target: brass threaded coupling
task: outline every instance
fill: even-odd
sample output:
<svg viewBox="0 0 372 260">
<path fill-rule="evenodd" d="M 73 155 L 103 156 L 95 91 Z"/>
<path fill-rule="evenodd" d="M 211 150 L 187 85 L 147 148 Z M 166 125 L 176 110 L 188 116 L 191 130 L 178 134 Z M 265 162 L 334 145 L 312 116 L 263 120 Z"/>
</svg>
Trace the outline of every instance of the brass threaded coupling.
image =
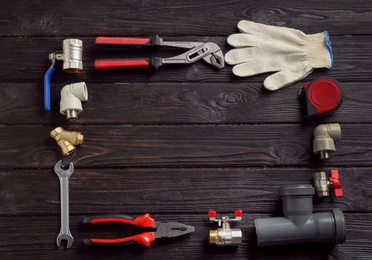
<svg viewBox="0 0 372 260">
<path fill-rule="evenodd" d="M 65 130 L 61 127 L 56 128 L 50 132 L 50 136 L 55 139 L 58 144 L 62 150 L 62 154 L 65 156 L 69 155 L 76 150 L 76 146 L 80 145 L 82 144 L 84 140 L 84 136 L 79 132 L 75 131 L 69 131 Z"/>
<path fill-rule="evenodd" d="M 210 230 L 209 233 L 209 243 L 212 244 L 218 244 L 218 234 L 217 230 Z"/>
<path fill-rule="evenodd" d="M 62 151 L 62 154 L 65 156 L 67 156 L 74 152 L 76 149 L 76 147 L 66 140 L 61 140 L 57 142 L 60 147 Z"/>
</svg>

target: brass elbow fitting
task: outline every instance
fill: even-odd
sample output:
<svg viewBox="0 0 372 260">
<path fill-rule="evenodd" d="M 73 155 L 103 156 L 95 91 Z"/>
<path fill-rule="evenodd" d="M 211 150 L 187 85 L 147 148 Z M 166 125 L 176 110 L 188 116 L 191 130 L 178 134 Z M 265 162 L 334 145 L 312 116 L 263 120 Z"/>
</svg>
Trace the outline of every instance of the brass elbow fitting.
<svg viewBox="0 0 372 260">
<path fill-rule="evenodd" d="M 335 151 L 336 151 L 335 144 L 335 142 L 339 141 L 341 138 L 341 128 L 339 124 L 338 123 L 334 123 L 332 124 L 323 124 L 316 127 L 314 131 L 313 152 L 313 153 L 318 154 L 319 154 L 321 160 L 325 160 L 329 159 L 331 153 Z"/>
<path fill-rule="evenodd" d="M 84 137 L 80 132 L 73 131 L 69 131 L 65 130 L 61 127 L 56 128 L 50 132 L 50 136 L 55 139 L 58 144 L 62 150 L 62 154 L 65 156 L 69 155 L 76 150 L 76 146 L 80 145 L 83 143 Z"/>
</svg>

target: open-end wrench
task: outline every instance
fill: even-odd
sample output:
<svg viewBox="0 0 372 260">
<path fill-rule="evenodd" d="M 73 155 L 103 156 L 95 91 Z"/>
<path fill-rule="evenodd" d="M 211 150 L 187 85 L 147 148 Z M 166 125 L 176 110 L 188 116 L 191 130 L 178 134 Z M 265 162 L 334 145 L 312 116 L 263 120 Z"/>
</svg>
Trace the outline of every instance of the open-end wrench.
<svg viewBox="0 0 372 260">
<path fill-rule="evenodd" d="M 61 163 L 62 165 L 62 159 L 55 164 L 54 170 L 57 175 L 58 175 L 60 183 L 60 193 L 61 215 L 61 223 L 60 232 L 56 239 L 57 246 L 60 247 L 61 241 L 66 239 L 67 243 L 67 248 L 71 247 L 74 241 L 69 228 L 69 177 L 73 174 L 74 170 L 74 166 L 72 162 L 70 162 L 69 168 L 66 170 L 62 168 Z"/>
</svg>

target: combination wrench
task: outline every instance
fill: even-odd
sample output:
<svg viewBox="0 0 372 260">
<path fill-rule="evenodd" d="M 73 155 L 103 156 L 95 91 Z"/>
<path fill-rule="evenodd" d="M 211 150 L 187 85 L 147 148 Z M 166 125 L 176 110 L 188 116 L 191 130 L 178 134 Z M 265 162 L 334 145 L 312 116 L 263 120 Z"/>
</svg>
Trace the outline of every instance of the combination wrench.
<svg viewBox="0 0 372 260">
<path fill-rule="evenodd" d="M 71 247 L 74 241 L 74 239 L 71 234 L 69 227 L 69 177 L 73 174 L 74 170 L 74 166 L 71 161 L 67 170 L 63 169 L 61 165 L 63 160 L 59 160 L 56 164 L 54 168 L 55 173 L 58 175 L 60 183 L 60 193 L 61 215 L 61 223 L 60 232 L 56 239 L 57 246 L 60 247 L 61 241 L 66 239 L 67 243 L 67 248 Z"/>
</svg>

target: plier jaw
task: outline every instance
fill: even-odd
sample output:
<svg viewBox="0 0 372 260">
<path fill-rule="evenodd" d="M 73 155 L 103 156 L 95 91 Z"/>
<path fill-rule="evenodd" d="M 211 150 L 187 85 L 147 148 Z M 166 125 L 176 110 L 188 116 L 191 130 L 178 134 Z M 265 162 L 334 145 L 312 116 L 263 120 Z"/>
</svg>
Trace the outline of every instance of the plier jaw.
<svg viewBox="0 0 372 260">
<path fill-rule="evenodd" d="M 224 67 L 224 58 L 223 53 L 219 46 L 218 45 L 214 43 L 209 42 L 204 44 L 207 45 L 210 51 L 210 54 L 204 57 L 203 56 L 203 60 L 210 64 L 216 68 L 221 69 Z"/>
<path fill-rule="evenodd" d="M 180 223 L 176 222 L 155 222 L 154 228 L 155 227 L 156 229 L 155 234 L 155 238 L 169 238 L 181 236 L 195 231 L 195 227 Z"/>
<path fill-rule="evenodd" d="M 87 217 L 83 219 L 83 223 L 87 224 L 106 223 L 118 223 L 127 224 L 135 226 L 152 229 L 151 231 L 146 232 L 136 235 L 127 237 L 110 239 L 95 238 L 85 239 L 84 242 L 85 245 L 96 246 L 112 246 L 117 247 L 128 246 L 136 243 L 150 248 L 151 243 L 158 238 L 170 238 L 184 235 L 195 231 L 195 228 L 191 226 L 176 222 L 156 222 L 152 219 L 148 213 L 143 215 L 136 218 L 125 215 L 104 215 L 92 217 Z"/>
</svg>

